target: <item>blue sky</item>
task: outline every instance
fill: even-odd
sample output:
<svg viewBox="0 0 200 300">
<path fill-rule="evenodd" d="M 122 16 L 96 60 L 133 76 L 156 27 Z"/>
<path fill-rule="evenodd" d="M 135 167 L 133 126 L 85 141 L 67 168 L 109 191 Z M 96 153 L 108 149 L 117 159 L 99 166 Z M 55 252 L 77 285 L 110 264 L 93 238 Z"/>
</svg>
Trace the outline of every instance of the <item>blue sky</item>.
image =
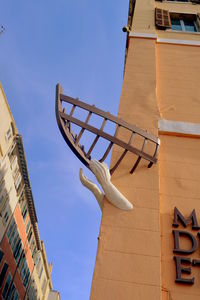
<svg viewBox="0 0 200 300">
<path fill-rule="evenodd" d="M 122 84 L 125 46 L 126 35 L 122 32 L 122 28 L 127 22 L 129 0 L 104 0 L 100 1 L 84 0 L 42 0 L 28 0 L 11 1 L 1 1 L 0 22 L 7 29 L 0 37 L 0 78 L 19 131 L 23 137 L 32 188 L 38 219 L 38 223 L 41 239 L 44 240 L 49 261 L 53 261 L 53 269 L 52 276 L 54 289 L 60 291 L 62 299 L 79 300 L 85 300 L 89 299 L 90 290 L 97 248 L 97 240 L 101 218 L 101 214 L 95 199 L 80 183 L 78 175 L 81 164 L 65 143 L 56 124 L 54 104 L 55 100 L 55 87 L 58 82 L 62 85 L 64 94 L 80 99 L 112 113 L 117 114 Z M 89 173 L 84 168 L 84 172 L 90 177 Z"/>
</svg>

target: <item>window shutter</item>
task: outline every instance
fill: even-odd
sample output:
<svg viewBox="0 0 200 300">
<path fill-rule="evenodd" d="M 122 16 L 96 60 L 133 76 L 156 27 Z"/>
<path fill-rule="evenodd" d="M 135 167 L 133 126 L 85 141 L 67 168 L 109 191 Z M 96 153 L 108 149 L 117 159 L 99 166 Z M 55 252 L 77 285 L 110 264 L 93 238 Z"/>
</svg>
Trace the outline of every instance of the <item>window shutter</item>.
<svg viewBox="0 0 200 300">
<path fill-rule="evenodd" d="M 168 10 L 164 10 L 156 8 L 155 11 L 155 23 L 158 28 L 162 29 L 171 28 L 171 22 L 169 12 Z"/>
</svg>

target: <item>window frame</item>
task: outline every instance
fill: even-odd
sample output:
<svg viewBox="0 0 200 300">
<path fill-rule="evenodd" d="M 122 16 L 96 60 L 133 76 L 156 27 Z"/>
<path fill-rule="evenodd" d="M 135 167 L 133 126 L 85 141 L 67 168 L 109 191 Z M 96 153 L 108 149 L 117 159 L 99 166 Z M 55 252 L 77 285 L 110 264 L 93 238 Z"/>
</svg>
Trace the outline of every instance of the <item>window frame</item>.
<svg viewBox="0 0 200 300">
<path fill-rule="evenodd" d="M 194 20 L 188 20 L 184 19 L 184 15 L 184 14 L 181 14 L 170 12 L 171 25 L 171 29 L 172 31 L 188 33 L 196 33 L 200 32 L 200 29 L 197 24 L 197 20 L 198 16 L 194 14 L 185 14 L 186 15 L 185 17 L 190 16 L 194 18 Z M 180 23 L 181 30 L 175 29 L 173 29 L 173 20 L 178 20 Z M 196 31 L 191 31 L 186 29 L 186 22 L 191 22 L 191 26 L 194 26 L 195 30 Z"/>
</svg>

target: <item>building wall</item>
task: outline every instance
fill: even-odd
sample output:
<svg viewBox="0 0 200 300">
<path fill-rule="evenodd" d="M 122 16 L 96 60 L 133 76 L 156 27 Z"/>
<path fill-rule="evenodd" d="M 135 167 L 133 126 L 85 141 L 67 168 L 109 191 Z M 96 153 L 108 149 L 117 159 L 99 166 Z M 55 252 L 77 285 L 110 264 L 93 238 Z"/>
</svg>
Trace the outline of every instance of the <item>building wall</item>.
<svg viewBox="0 0 200 300">
<path fill-rule="evenodd" d="M 162 118 L 169 120 L 183 121 L 188 122 L 199 123 L 200 119 L 199 83 L 200 61 L 200 49 L 198 46 L 165 44 L 157 44 L 156 48 L 157 74 L 157 96 L 160 113 Z"/>
<path fill-rule="evenodd" d="M 54 290 L 50 291 L 49 295 L 48 300 L 60 300 L 60 294 L 56 291 L 52 291 Z"/>
<path fill-rule="evenodd" d="M 175 263 L 173 257 L 178 254 L 173 253 L 174 245 L 174 239 L 172 233 L 173 227 L 172 225 L 173 221 L 174 207 L 177 207 L 186 218 L 190 215 L 193 209 L 196 209 L 198 221 L 200 220 L 200 206 L 199 201 L 200 197 L 199 178 L 199 169 L 200 161 L 199 157 L 200 145 L 200 140 L 191 138 L 171 136 L 161 136 L 161 148 L 159 161 L 160 179 L 160 189 L 161 217 L 162 229 L 161 233 L 162 249 L 162 285 L 170 297 L 175 300 L 184 299 L 197 300 L 200 295 L 200 272 L 199 267 L 193 267 L 189 263 L 184 267 L 192 267 L 192 275 L 182 273 L 182 277 L 188 279 L 195 277 L 195 281 L 193 285 L 187 285 L 175 283 L 176 275 Z M 185 249 L 191 249 L 191 243 L 188 238 L 185 239 L 181 238 L 181 246 Z M 189 232 L 196 236 L 197 232 L 192 229 L 190 224 L 186 230 L 181 223 L 178 229 Z M 190 255 L 180 255 L 192 259 L 199 259 L 199 250 Z"/>
<path fill-rule="evenodd" d="M 6 273 L 6 275 L 1 285 L 0 290 L 0 294 L 3 300 L 2 294 L 9 273 L 14 279 L 14 283 L 17 289 L 17 292 L 20 298 L 23 299 L 25 294 L 25 288 L 22 282 L 20 274 L 17 269 L 16 263 L 13 257 L 13 254 L 8 241 L 7 237 L 5 237 L 1 243 L 1 252 L 2 250 L 4 254 L 3 259 L 0 264 L 0 270 L 2 271 L 4 264 L 7 263 L 8 265 L 8 269 Z"/>
<path fill-rule="evenodd" d="M 14 142 L 14 136 L 17 132 L 15 124 L 3 91 L 1 84 L 0 85 L 0 118 L 1 122 L 0 131 L 0 212 L 2 216 L 0 219 L 0 241 L 1 241 L 6 229 L 17 202 L 17 197 L 12 174 L 11 165 L 10 161 L 7 154 L 9 150 Z M 9 197 L 9 201 L 7 200 Z"/>
<path fill-rule="evenodd" d="M 12 128 L 14 132 L 14 134 L 17 134 L 17 129 L 12 115 L 7 101 L 1 84 L 0 85 L 0 108 L 1 106 L 0 113 L 1 124 L 0 128 L 1 146 L 1 152 L 0 150 L 1 157 L 7 152 L 13 141 L 13 140 L 12 136 L 7 142 L 5 136 L 9 128 L 11 123 L 13 124 Z"/>
<path fill-rule="evenodd" d="M 43 240 L 42 242 L 41 240 L 41 250 L 37 252 L 37 257 L 35 267 L 33 271 L 32 278 L 32 279 L 35 283 L 37 287 L 38 292 L 38 296 L 39 296 L 41 300 L 45 300 L 48 299 L 49 293 L 52 288 L 51 271 L 51 266 L 49 266 L 46 255 L 46 253 Z"/>
<path fill-rule="evenodd" d="M 12 299 L 46 300 L 52 287 L 51 274 L 52 265 L 49 265 L 46 254 L 44 244 L 40 239 L 37 226 L 37 218 L 34 205 L 25 156 L 22 139 L 17 133 L 17 129 L 1 84 L 0 86 L 0 182 L 0 298 L 4 299 L 6 295 L 5 292 L 7 286 L 7 294 L 11 290 L 11 286 L 14 284 L 16 291 L 9 294 Z"/>
<path fill-rule="evenodd" d="M 144 162 L 134 175 L 129 174 L 131 168 L 134 164 L 134 156 L 127 156 L 112 176 L 112 181 L 123 194 L 133 203 L 134 207 L 133 211 L 122 211 L 109 204 L 105 199 L 99 239 L 99 244 L 91 294 L 91 299 L 102 299 L 102 290 L 105 299 L 132 299 L 136 300 L 147 299 L 160 299 L 161 290 L 160 261 L 160 225 L 159 192 L 158 164 L 151 169 L 147 169 Z M 129 47 L 122 92 L 119 109 L 119 116 L 129 122 L 133 123 L 142 128 L 148 128 L 152 133 L 157 134 L 158 130 L 157 125 L 159 115 L 156 98 L 155 40 L 148 40 L 136 39 L 129 41 Z M 120 154 L 118 148 L 114 148 L 112 155 L 112 161 L 116 161 Z"/>
<path fill-rule="evenodd" d="M 200 5 L 194 5 L 190 3 L 178 3 L 141 0 L 136 0 L 134 15 L 131 30 L 128 34 L 128 45 L 124 77 L 119 109 L 119 117 L 148 131 L 160 137 L 161 143 L 157 165 L 148 169 L 141 163 L 133 175 L 129 174 L 130 169 L 134 163 L 132 156 L 127 156 L 112 176 L 112 181 L 117 187 L 134 205 L 133 211 L 124 212 L 114 207 L 105 200 L 99 237 L 99 242 L 91 292 L 91 299 L 102 299 L 102 292 L 105 299 L 128 299 L 177 300 L 198 300 L 200 291 L 200 268 L 188 262 L 184 267 L 191 268 L 191 274 L 181 273 L 182 278 L 186 279 L 195 278 L 193 285 L 174 282 L 177 276 L 174 256 L 180 255 L 174 252 L 175 243 L 172 231 L 177 228 L 172 227 L 174 216 L 174 207 L 178 208 L 186 219 L 190 216 L 192 209 L 196 209 L 198 223 L 200 219 L 199 209 L 200 191 L 199 187 L 200 143 L 200 136 L 198 135 L 172 133 L 159 130 L 158 124 L 159 118 L 179 122 L 185 122 L 186 129 L 189 123 L 200 124 L 200 103 L 199 82 L 200 60 L 200 33 L 175 32 L 170 29 L 164 30 L 156 29 L 154 12 L 156 7 L 174 12 L 191 13 L 196 14 L 200 12 Z M 179 220 L 180 225 L 177 229 L 189 232 L 196 238 L 198 231 L 193 230 L 190 223 L 186 229 Z M 181 248 L 186 249 L 191 249 L 191 239 L 184 236 L 181 240 Z M 200 259 L 199 248 L 193 253 L 179 256 L 191 259 Z M 115 147 L 112 154 L 111 167 L 120 155 L 119 148 Z M 127 135 L 120 134 L 127 140 Z"/>
</svg>

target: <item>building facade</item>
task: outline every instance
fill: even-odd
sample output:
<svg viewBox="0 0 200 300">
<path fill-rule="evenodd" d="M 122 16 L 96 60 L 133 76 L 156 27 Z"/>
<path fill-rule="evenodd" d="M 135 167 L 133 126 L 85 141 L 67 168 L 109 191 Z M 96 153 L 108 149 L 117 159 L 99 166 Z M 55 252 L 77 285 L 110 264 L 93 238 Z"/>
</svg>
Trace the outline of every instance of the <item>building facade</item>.
<svg viewBox="0 0 200 300">
<path fill-rule="evenodd" d="M 91 291 L 91 300 L 103 299 L 116 300 L 141 300 L 145 299 L 160 300 L 197 300 L 200 296 L 200 257 L 199 246 L 200 202 L 200 90 L 199 86 L 200 62 L 200 1 L 179 0 L 175 1 L 131 0 L 129 5 L 128 24 L 124 30 L 127 34 L 124 77 L 118 116 L 130 123 L 135 124 L 159 137 L 161 143 L 157 164 L 149 169 L 141 163 L 133 175 L 128 172 L 133 161 L 127 156 L 112 176 L 112 182 L 132 203 L 135 208 L 131 211 L 122 211 L 111 205 L 108 201 L 104 201 L 104 205 L 95 267 Z M 111 166 L 122 154 L 115 146 L 112 153 Z M 125 138 L 124 133 L 120 134 Z"/>
<path fill-rule="evenodd" d="M 37 217 L 35 209 L 23 144 L 22 137 L 18 133 L 16 126 L 2 87 L 0 84 L 0 178 L 0 291 L 1 299 L 10 299 L 14 300 L 21 299 L 26 299 L 33 300 L 37 299 L 44 300 L 48 299 L 50 291 L 52 290 L 52 282 L 51 278 L 52 264 L 48 264 L 44 243 L 40 239 L 37 222 Z"/>
</svg>

